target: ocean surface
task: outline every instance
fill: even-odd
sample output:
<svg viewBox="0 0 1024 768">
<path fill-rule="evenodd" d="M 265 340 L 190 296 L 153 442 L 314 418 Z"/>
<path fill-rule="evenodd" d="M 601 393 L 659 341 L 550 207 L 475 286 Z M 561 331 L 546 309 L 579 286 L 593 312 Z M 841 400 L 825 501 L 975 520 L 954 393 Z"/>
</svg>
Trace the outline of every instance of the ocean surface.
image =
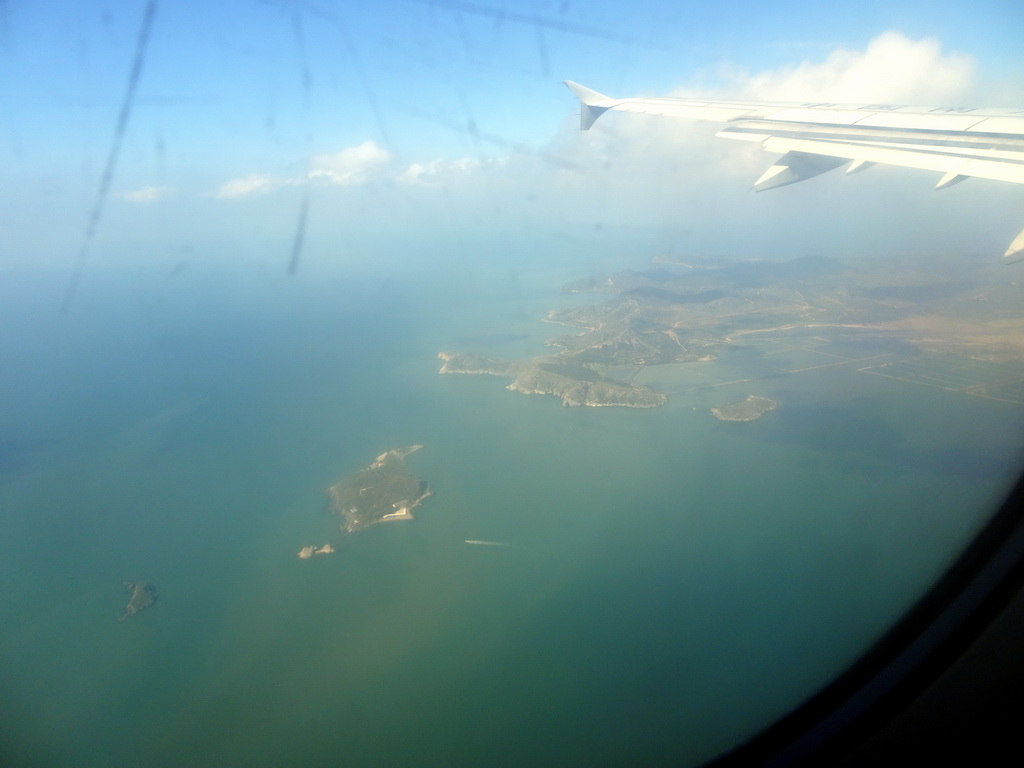
<svg viewBox="0 0 1024 768">
<path fill-rule="evenodd" d="M 308 258 L 298 276 L 240 258 L 157 267 L 90 264 L 68 313 L 59 312 L 65 272 L 10 271 L 1 286 L 0 449 L 0 763 L 11 766 L 372 766 L 697 764 L 749 737 L 843 670 L 918 597 L 983 523 L 1021 461 L 1024 408 L 862 372 L 852 363 L 713 388 L 673 379 L 669 405 L 651 410 L 564 407 L 554 398 L 510 393 L 498 377 L 437 375 L 439 350 L 475 351 L 512 358 L 544 353 L 544 339 L 565 330 L 537 322 L 550 309 L 607 297 L 559 294 L 561 284 L 603 269 L 642 265 L 618 257 L 506 260 L 500 250 L 447 259 L 326 266 Z M 345 537 L 323 491 L 388 449 L 423 444 L 406 465 L 434 488 L 411 522 L 384 524 Z M 778 400 L 778 407 L 753 423 L 719 422 L 709 410 L 751 394 Z M 705 364 L 720 383 L 759 369 L 767 353 L 755 344 Z M 150 581 L 159 593 L 154 607 L 122 622 L 127 581 Z M 877 339 L 844 351 L 853 360 L 890 351 Z M 300 561 L 299 548 L 328 542 L 337 554 Z"/>
</svg>

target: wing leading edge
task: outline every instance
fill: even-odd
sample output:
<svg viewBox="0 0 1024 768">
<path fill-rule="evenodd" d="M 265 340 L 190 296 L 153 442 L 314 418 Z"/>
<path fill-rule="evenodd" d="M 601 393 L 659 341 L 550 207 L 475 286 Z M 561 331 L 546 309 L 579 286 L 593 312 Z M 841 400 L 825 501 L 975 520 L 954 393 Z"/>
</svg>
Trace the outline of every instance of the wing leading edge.
<svg viewBox="0 0 1024 768">
<path fill-rule="evenodd" d="M 972 176 L 1024 184 L 1024 110 L 990 110 L 883 105 L 851 105 L 824 103 L 788 103 L 696 100 L 640 97 L 614 99 L 568 80 L 564 82 L 581 102 L 581 130 L 587 130 L 607 110 L 714 121 L 727 124 L 715 135 L 731 139 L 759 142 L 764 149 L 782 155 L 755 183 L 754 190 L 761 191 L 801 181 L 850 162 L 847 174 L 881 163 L 935 171 L 943 174 L 935 188 L 942 189 Z M 1006 263 L 1024 260 L 1024 230 L 1020 232 L 1003 256 Z"/>
</svg>

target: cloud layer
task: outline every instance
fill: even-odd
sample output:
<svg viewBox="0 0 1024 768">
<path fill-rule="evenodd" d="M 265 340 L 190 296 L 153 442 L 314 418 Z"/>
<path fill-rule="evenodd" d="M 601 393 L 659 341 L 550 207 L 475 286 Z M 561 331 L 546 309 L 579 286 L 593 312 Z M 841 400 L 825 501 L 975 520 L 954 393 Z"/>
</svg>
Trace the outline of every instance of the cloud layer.
<svg viewBox="0 0 1024 768">
<path fill-rule="evenodd" d="M 385 177 L 394 159 L 393 153 L 368 140 L 356 146 L 344 149 L 337 153 L 315 155 L 311 158 L 308 178 L 316 180 L 320 180 L 339 185 L 351 185 L 360 184 Z"/>
<path fill-rule="evenodd" d="M 685 163 L 688 174 L 698 182 L 749 172 L 753 162 L 763 163 L 765 157 L 754 147 L 723 146 L 712 138 L 714 127 L 705 123 L 608 115 L 589 134 L 563 129 L 546 149 L 535 154 L 520 151 L 497 163 L 476 158 L 426 158 L 403 164 L 392 151 L 370 140 L 333 152 L 310 156 L 305 177 L 280 177 L 257 171 L 223 183 L 213 195 L 221 200 L 262 194 L 307 181 L 330 186 L 352 187 L 373 183 L 393 183 L 433 187 L 472 183 L 471 177 L 502 165 L 507 174 L 516 174 L 531 166 L 531 183 L 537 183 L 537 171 L 546 171 L 554 188 L 564 185 L 564 168 L 593 169 L 616 168 L 616 172 L 627 178 L 652 169 L 644 167 L 653 157 L 661 174 Z M 969 102 L 975 74 L 973 59 L 963 54 L 944 52 L 936 39 L 912 40 L 897 32 L 887 32 L 872 40 L 864 50 L 837 49 L 821 60 L 752 74 L 722 66 L 715 88 L 681 85 L 672 95 L 788 101 L 825 100 L 833 102 L 866 103 L 955 104 Z M 559 159 L 558 163 L 545 163 L 543 157 Z"/>
<path fill-rule="evenodd" d="M 1001 210 L 1002 200 L 1019 200 L 1006 185 L 998 185 L 1002 197 L 992 193 L 994 182 L 975 181 L 941 193 L 931 192 L 935 179 L 925 172 L 881 167 L 847 178 L 838 170 L 786 189 L 754 194 L 749 187 L 776 158 L 754 144 L 717 139 L 715 123 L 608 112 L 588 132 L 579 132 L 575 99 L 566 91 L 562 116 L 552 115 L 553 137 L 545 147 L 523 148 L 507 135 L 503 146 L 517 148 L 502 156 L 404 158 L 372 140 L 311 156 L 290 174 L 263 167 L 220 184 L 209 196 L 221 201 L 236 201 L 239 215 L 287 229 L 299 206 L 298 189 L 310 198 L 310 236 L 329 243 L 345 237 L 378 238 L 404 230 L 423 233 L 466 233 L 479 226 L 481 233 L 632 231 L 692 252 L 734 254 L 864 253 L 866 249 L 928 248 L 949 241 L 963 220 Z M 861 50 L 837 49 L 817 60 L 752 74 L 721 66 L 714 85 L 688 83 L 673 91 L 675 95 L 766 100 L 955 105 L 973 102 L 976 66 L 969 56 L 944 51 L 937 40 L 913 40 L 896 32 L 885 32 Z M 1013 239 L 996 224 L 990 238 Z M 137 190 L 138 200 L 160 197 L 161 193 Z"/>
<path fill-rule="evenodd" d="M 844 103 L 885 103 L 947 105 L 967 105 L 971 99 L 976 67 L 972 58 L 963 54 L 943 52 L 940 42 L 934 39 L 911 40 L 899 32 L 888 31 L 873 39 L 863 51 L 836 49 L 821 62 L 803 62 L 798 65 L 749 75 L 726 71 L 724 85 L 735 90 L 733 95 L 756 100 L 798 101 L 817 100 Z"/>
</svg>

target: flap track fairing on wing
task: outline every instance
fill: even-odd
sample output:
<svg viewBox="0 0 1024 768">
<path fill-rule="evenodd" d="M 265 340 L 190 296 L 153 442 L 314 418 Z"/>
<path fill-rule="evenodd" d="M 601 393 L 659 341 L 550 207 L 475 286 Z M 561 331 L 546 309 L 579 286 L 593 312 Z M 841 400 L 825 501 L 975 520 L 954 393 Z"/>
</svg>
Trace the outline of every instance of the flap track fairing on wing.
<svg viewBox="0 0 1024 768">
<path fill-rule="evenodd" d="M 793 151 L 787 152 L 762 174 L 752 187 L 756 191 L 762 191 L 779 187 L 798 182 L 819 175 L 849 162 L 846 158 L 839 158 Z"/>
</svg>

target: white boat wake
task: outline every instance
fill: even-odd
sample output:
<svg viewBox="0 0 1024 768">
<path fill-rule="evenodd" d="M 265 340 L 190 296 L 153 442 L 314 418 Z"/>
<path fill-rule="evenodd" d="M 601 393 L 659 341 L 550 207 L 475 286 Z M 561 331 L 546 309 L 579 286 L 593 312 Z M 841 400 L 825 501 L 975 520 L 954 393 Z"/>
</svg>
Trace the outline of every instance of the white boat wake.
<svg viewBox="0 0 1024 768">
<path fill-rule="evenodd" d="M 509 543 L 484 540 L 465 540 L 466 544 L 474 545 L 489 546 L 504 547 L 515 548 L 516 545 Z"/>
</svg>

